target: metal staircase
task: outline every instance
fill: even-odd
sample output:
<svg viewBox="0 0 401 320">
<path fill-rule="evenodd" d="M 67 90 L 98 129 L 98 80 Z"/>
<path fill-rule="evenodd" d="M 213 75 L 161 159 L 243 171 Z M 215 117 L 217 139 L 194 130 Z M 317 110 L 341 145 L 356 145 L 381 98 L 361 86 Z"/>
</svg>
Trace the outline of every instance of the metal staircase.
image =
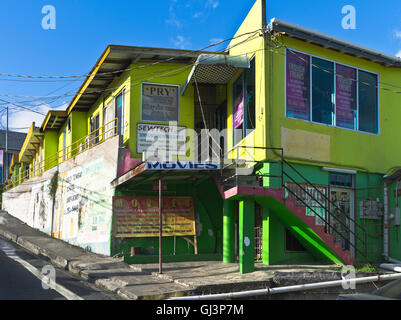
<svg viewBox="0 0 401 320">
<path fill-rule="evenodd" d="M 311 229 L 320 240 L 324 242 L 341 261 L 346 264 L 352 264 L 356 262 L 356 257 L 365 261 L 367 257 L 367 235 L 366 230 L 334 203 L 330 200 L 329 195 L 313 184 L 289 162 L 284 159 L 283 149 L 239 146 L 230 151 L 232 159 L 231 163 L 222 164 L 220 175 L 220 186 L 223 193 L 237 187 L 238 193 L 245 193 L 263 199 L 262 194 L 266 197 L 272 197 L 298 218 L 299 223 L 304 223 Z M 248 154 L 253 153 L 257 150 L 264 149 L 266 155 L 273 155 L 276 160 L 240 160 L 239 149 L 246 149 Z M 252 169 L 250 174 L 244 175 L 240 173 L 245 165 Z M 272 165 L 275 169 L 267 173 L 264 169 L 266 164 Z M 298 238 L 303 236 L 300 234 L 294 234 Z M 234 158 L 232 153 L 236 153 Z"/>
</svg>

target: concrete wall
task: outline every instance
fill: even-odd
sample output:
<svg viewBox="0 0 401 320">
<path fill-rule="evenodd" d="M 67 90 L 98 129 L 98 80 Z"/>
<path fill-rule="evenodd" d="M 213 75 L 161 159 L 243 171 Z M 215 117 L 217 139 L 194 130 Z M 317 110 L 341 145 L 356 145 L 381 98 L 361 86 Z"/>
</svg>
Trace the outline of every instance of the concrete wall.
<svg viewBox="0 0 401 320">
<path fill-rule="evenodd" d="M 55 167 L 41 175 L 34 178 L 8 191 L 3 194 L 3 209 L 32 227 L 58 238 L 100 254 L 110 255 L 110 239 L 112 220 L 112 197 L 115 191 L 110 185 L 111 181 L 116 178 L 120 137 L 116 136 L 101 144 Z M 52 184 L 58 184 L 54 197 L 49 189 Z"/>
</svg>

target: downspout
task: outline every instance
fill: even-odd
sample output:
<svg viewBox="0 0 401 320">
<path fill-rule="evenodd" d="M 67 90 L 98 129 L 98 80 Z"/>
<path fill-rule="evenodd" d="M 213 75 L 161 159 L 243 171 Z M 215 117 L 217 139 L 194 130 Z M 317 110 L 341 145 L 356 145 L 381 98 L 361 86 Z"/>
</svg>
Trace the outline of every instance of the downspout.
<svg viewBox="0 0 401 320">
<path fill-rule="evenodd" d="M 384 206 L 383 227 L 383 254 L 385 261 L 388 261 L 389 257 L 389 222 L 388 193 L 388 186 L 386 182 L 384 182 Z"/>
</svg>

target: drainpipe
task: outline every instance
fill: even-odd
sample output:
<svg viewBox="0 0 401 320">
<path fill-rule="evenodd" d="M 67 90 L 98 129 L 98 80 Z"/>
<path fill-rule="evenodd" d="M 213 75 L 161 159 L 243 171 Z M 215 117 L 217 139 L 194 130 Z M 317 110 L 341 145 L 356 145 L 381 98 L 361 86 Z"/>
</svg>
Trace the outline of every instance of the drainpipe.
<svg viewBox="0 0 401 320">
<path fill-rule="evenodd" d="M 385 261 L 388 261 L 389 257 L 389 220 L 388 199 L 388 186 L 386 182 L 384 184 L 384 207 L 383 228 L 383 254 Z"/>
<path fill-rule="evenodd" d="M 338 280 L 323 282 L 299 285 L 290 286 L 275 288 L 268 288 L 263 289 L 247 291 L 226 293 L 219 294 L 205 295 L 191 296 L 171 298 L 167 300 L 216 300 L 236 298 L 240 298 L 264 295 L 278 294 L 283 293 L 302 291 L 325 288 L 342 286 L 344 284 L 353 283 L 358 284 L 371 282 L 392 280 L 397 279 L 401 279 L 401 273 L 396 273 L 394 274 L 380 275 L 350 279 L 342 280 Z"/>
<path fill-rule="evenodd" d="M 388 258 L 389 262 L 396 264 L 400 264 L 401 266 L 401 261 L 394 259 L 390 257 Z"/>
<path fill-rule="evenodd" d="M 393 271 L 400 273 L 401 273 L 401 264 L 380 264 L 380 268 L 381 268 Z"/>
</svg>

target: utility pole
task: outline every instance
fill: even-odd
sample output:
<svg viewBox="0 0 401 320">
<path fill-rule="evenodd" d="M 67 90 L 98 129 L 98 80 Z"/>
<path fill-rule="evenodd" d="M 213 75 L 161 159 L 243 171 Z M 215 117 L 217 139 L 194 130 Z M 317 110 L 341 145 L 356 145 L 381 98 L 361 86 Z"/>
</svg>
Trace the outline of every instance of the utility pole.
<svg viewBox="0 0 401 320">
<path fill-rule="evenodd" d="M 266 32 L 267 26 L 267 18 L 266 9 L 267 11 L 266 6 L 266 0 L 262 0 L 262 26 L 263 32 Z"/>
<path fill-rule="evenodd" d="M 6 183 L 8 178 L 8 105 L 6 105 L 6 127 L 5 144 L 5 175 L 4 182 L 2 183 Z"/>
</svg>

